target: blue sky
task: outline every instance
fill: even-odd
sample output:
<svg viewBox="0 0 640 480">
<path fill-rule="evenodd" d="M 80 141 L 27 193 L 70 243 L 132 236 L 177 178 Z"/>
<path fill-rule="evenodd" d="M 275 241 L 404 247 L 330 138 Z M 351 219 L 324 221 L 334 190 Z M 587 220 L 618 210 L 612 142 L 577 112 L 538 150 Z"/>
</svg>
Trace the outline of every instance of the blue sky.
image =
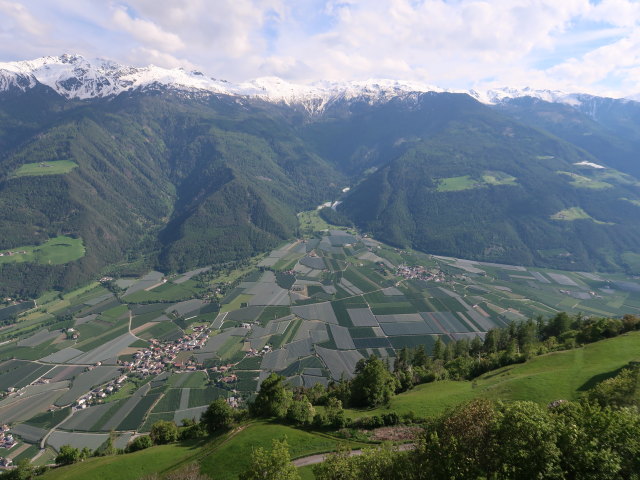
<svg viewBox="0 0 640 480">
<path fill-rule="evenodd" d="M 640 0 L 280 0 L 187 0 L 170 2 L 159 0 L 0 0 L 0 62 L 77 52 L 89 58 L 102 57 L 129 64 L 198 69 L 213 77 L 241 81 L 263 76 L 279 76 L 290 81 L 303 83 L 324 80 L 362 80 L 373 78 L 416 80 L 445 88 L 534 87 L 622 96 L 640 95 Z"/>
</svg>

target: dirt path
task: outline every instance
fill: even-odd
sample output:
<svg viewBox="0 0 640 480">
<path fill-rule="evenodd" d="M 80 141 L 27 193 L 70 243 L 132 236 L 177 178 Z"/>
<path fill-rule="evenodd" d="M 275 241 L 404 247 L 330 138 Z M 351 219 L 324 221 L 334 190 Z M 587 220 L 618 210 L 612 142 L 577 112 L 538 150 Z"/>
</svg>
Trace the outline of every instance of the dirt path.
<svg viewBox="0 0 640 480">
<path fill-rule="evenodd" d="M 132 323 L 133 314 L 132 314 L 131 310 L 128 311 L 129 317 L 129 324 L 128 329 L 130 334 L 134 336 L 136 339 L 141 340 L 134 332 L 134 331 L 138 330 L 137 328 L 132 331 L 131 327 Z"/>
<path fill-rule="evenodd" d="M 292 461 L 293 465 L 297 467 L 302 467 L 316 464 L 324 462 L 331 453 L 327 453 L 323 454 L 317 454 L 299 458 Z M 397 447 L 397 451 L 406 451 L 415 449 L 415 444 L 404 444 Z M 357 449 L 349 452 L 349 456 L 358 456 L 363 453 L 363 449 Z"/>
<path fill-rule="evenodd" d="M 63 423 L 69 419 L 75 413 L 75 409 L 71 407 L 71 411 L 68 416 L 61 421 L 50 429 L 48 433 L 43 437 L 40 443 L 40 448 L 41 450 L 45 449 L 46 441 L 51 434 Z"/>
</svg>

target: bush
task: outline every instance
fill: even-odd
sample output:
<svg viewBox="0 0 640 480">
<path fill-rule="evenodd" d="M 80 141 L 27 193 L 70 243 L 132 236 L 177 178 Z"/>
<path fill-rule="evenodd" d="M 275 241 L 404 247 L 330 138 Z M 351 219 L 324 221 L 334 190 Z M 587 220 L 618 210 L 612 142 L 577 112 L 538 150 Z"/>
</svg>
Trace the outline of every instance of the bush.
<svg viewBox="0 0 640 480">
<path fill-rule="evenodd" d="M 145 449 L 153 446 L 153 441 L 149 435 L 143 435 L 138 437 L 137 437 L 128 444 L 125 451 L 129 453 Z"/>
<path fill-rule="evenodd" d="M 233 409 L 224 399 L 220 398 L 211 403 L 202 416 L 201 421 L 209 434 L 213 434 L 218 431 L 222 431 L 227 430 L 232 427 L 234 414 Z"/>
<path fill-rule="evenodd" d="M 178 437 L 178 430 L 176 424 L 172 421 L 167 421 L 161 420 L 156 422 L 152 425 L 150 433 L 150 437 L 155 445 L 159 445 L 171 443 L 177 441 Z"/>
<path fill-rule="evenodd" d="M 298 425 L 310 425 L 314 420 L 315 414 L 315 410 L 309 401 L 305 399 L 306 400 L 293 401 L 288 409 L 286 419 L 292 423 Z"/>
</svg>

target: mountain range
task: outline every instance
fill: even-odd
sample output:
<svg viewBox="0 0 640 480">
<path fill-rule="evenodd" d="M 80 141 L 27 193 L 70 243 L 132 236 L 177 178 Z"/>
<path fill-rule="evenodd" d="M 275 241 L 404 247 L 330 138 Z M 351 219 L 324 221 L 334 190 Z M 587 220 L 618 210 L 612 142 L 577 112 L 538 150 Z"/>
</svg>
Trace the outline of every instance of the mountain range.
<svg viewBox="0 0 640 480">
<path fill-rule="evenodd" d="M 639 272 L 640 262 L 640 163 L 640 102 L 573 93 L 507 89 L 480 92 L 455 92 L 416 83 L 384 80 L 299 86 L 272 77 L 236 84 L 179 69 L 124 66 L 108 61 L 65 55 L 0 65 L 0 250 L 40 244 L 60 234 L 82 238 L 86 253 L 81 258 L 64 263 L 0 262 L 1 294 L 32 296 L 47 288 L 64 289 L 111 269 L 155 266 L 166 271 L 182 271 L 204 265 L 241 260 L 272 247 L 297 233 L 296 212 L 339 199 L 338 217 L 400 248 L 411 247 L 432 253 L 491 261 L 571 269 Z"/>
</svg>

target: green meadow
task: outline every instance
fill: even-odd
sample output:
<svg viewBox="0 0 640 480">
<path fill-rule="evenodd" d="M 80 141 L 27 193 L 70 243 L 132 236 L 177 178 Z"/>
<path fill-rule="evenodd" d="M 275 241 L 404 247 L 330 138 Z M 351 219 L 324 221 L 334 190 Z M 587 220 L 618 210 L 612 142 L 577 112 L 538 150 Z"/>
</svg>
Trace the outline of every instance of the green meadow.
<svg viewBox="0 0 640 480">
<path fill-rule="evenodd" d="M 65 174 L 71 171 L 78 166 L 75 162 L 67 160 L 58 160 L 60 161 L 37 162 L 24 164 L 19 167 L 13 174 L 14 177 L 50 175 Z"/>
<path fill-rule="evenodd" d="M 4 255 L 0 257 L 0 263 L 25 262 L 56 265 L 67 263 L 83 257 L 85 253 L 85 249 L 82 238 L 74 238 L 66 236 L 59 236 L 51 239 L 40 245 L 28 245 L 0 251 Z"/>
</svg>

